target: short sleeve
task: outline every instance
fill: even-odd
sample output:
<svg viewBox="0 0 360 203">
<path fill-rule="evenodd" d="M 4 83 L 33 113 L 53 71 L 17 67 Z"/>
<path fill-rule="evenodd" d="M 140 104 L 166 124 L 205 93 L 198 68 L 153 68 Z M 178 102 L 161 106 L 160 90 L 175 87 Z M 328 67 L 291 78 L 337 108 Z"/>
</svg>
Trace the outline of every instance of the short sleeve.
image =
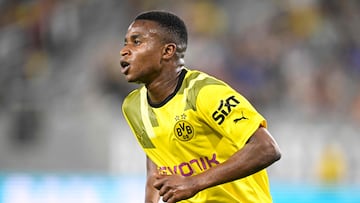
<svg viewBox="0 0 360 203">
<path fill-rule="evenodd" d="M 242 148 L 255 131 L 261 126 L 266 127 L 267 125 L 266 121 L 262 115 L 260 115 L 247 99 L 230 87 L 226 85 L 209 85 L 202 88 L 199 92 L 196 103 L 197 108 L 201 115 L 203 120 L 215 131 L 232 140 L 237 147 Z"/>
</svg>

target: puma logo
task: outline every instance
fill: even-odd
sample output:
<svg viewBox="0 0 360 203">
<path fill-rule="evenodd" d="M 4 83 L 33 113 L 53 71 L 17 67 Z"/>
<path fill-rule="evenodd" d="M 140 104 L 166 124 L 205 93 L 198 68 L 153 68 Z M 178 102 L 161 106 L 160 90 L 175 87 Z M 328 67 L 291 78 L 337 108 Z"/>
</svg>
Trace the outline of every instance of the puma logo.
<svg viewBox="0 0 360 203">
<path fill-rule="evenodd" d="M 243 111 L 240 113 L 242 113 L 242 117 L 234 119 L 235 124 L 236 123 L 242 120 L 248 120 L 248 118 L 244 116 Z"/>
</svg>

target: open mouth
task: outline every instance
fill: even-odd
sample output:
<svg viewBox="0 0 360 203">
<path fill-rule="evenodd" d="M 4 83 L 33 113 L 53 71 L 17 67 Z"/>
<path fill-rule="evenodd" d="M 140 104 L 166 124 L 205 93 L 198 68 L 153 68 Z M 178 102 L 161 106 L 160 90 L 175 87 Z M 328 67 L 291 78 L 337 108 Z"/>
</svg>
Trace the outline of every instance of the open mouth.
<svg viewBox="0 0 360 203">
<path fill-rule="evenodd" d="M 120 66 L 122 67 L 121 71 L 124 75 L 125 74 L 128 72 L 130 65 L 131 64 L 125 61 L 120 61 Z"/>
<path fill-rule="evenodd" d="M 120 64 L 122 68 L 126 69 L 130 64 L 129 63 L 125 61 L 121 61 Z"/>
</svg>

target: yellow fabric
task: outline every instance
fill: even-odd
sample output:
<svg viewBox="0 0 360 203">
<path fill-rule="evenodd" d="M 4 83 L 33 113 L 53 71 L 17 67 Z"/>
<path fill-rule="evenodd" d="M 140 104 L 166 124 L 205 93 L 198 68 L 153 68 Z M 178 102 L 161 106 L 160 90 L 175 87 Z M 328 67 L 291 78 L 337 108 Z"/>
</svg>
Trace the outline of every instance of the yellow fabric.
<svg viewBox="0 0 360 203">
<path fill-rule="evenodd" d="M 225 161 L 244 146 L 249 138 L 260 125 L 266 127 L 266 121 L 244 97 L 224 83 L 204 73 L 185 69 L 187 73 L 175 95 L 162 105 L 155 107 L 148 104 L 145 86 L 134 91 L 123 101 L 123 113 L 140 144 L 149 158 L 157 165 L 160 173 L 167 174 L 180 174 L 184 176 L 192 176 L 200 173 Z M 202 191 L 192 198 L 181 202 L 197 203 L 212 202 L 257 202 L 272 202 L 269 189 L 268 177 L 265 169 L 257 173 L 242 179 L 210 188 Z"/>
</svg>

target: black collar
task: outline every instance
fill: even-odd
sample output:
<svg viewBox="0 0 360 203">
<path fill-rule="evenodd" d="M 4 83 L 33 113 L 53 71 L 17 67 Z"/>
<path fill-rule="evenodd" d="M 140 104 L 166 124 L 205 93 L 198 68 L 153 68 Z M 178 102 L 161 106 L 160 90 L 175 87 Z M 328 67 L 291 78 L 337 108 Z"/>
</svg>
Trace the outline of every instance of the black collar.
<svg viewBox="0 0 360 203">
<path fill-rule="evenodd" d="M 147 93 L 147 100 L 150 106 L 154 108 L 159 108 L 163 106 L 170 100 L 174 97 L 179 90 L 182 84 L 184 79 L 187 72 L 187 70 L 186 69 L 182 69 L 180 75 L 179 74 L 179 79 L 176 87 L 174 91 L 167 97 L 161 102 L 159 103 L 152 103 Z"/>
</svg>

